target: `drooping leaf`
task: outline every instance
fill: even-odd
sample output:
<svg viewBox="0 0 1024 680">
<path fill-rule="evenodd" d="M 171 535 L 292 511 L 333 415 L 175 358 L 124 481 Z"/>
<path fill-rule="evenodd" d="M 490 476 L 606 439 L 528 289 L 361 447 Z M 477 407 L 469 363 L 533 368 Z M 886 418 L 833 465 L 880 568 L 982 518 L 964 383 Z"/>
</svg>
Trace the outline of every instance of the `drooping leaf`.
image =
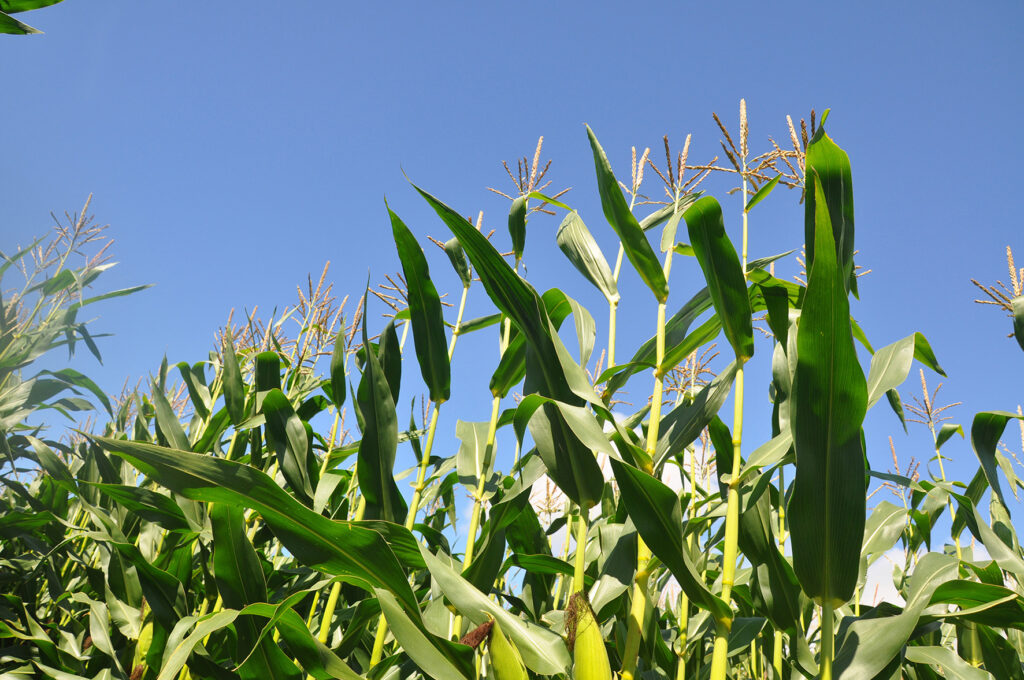
<svg viewBox="0 0 1024 680">
<path fill-rule="evenodd" d="M 430 277 L 429 268 L 423 252 L 409 229 L 395 213 L 388 208 L 394 238 L 408 286 L 408 303 L 417 358 L 423 379 L 428 388 L 431 400 L 436 404 L 446 402 L 450 395 L 450 366 L 440 298 Z"/>
<path fill-rule="evenodd" d="M 416 188 L 459 240 L 477 271 L 492 302 L 519 328 L 527 343 L 526 368 L 527 392 L 536 391 L 543 396 L 574 405 L 580 405 L 583 401 L 573 380 L 582 379 L 590 389 L 585 373 L 577 366 L 564 365 L 558 351 L 561 345 L 541 299 L 534 289 L 512 270 L 490 242 L 455 211 L 426 192 Z M 538 430 L 531 429 L 535 442 L 542 441 L 560 458 L 560 469 L 574 469 L 580 475 L 552 477 L 561 489 L 575 502 L 588 509 L 597 503 L 603 491 L 604 480 L 593 454 L 580 443 L 553 406 L 544 405 L 549 417 L 543 420 L 536 419 Z"/>
<path fill-rule="evenodd" d="M 571 211 L 562 221 L 556 234 L 556 241 L 559 247 L 576 269 L 602 293 L 610 304 L 615 304 L 620 298 L 614 276 L 600 248 L 578 214 Z"/>
<path fill-rule="evenodd" d="M 744 208 L 745 212 L 749 212 L 752 208 L 767 197 L 773 190 L 779 182 L 781 178 L 781 174 L 777 175 L 759 189 L 749 200 Z"/>
<path fill-rule="evenodd" d="M 363 345 L 367 349 L 363 372 L 357 393 L 359 410 L 363 418 L 363 431 L 359 446 L 357 469 L 359 487 L 366 501 L 365 519 L 381 519 L 402 524 L 409 508 L 394 478 L 394 468 L 398 441 L 397 413 L 392 390 L 381 362 L 370 345 L 367 327 L 367 316 L 364 312 L 362 329 Z"/>
<path fill-rule="evenodd" d="M 838 606 L 850 599 L 856 586 L 860 547 L 863 536 L 866 508 L 864 450 L 861 429 L 867 406 L 867 386 L 855 352 L 843 271 L 836 260 L 830 211 L 820 182 L 814 182 L 817 208 L 811 216 L 818 253 L 810 267 L 807 290 L 797 334 L 797 362 L 793 388 L 792 423 L 796 456 L 796 476 L 788 514 L 791 524 L 794 568 L 805 592 L 813 599 Z"/>
<path fill-rule="evenodd" d="M 415 622 L 403 608 L 399 606 L 394 597 L 389 591 L 378 589 L 375 592 L 390 629 L 406 654 L 425 673 L 436 680 L 452 680 L 456 678 L 471 680 L 475 677 L 473 665 L 473 651 L 470 647 L 433 636 Z"/>
<path fill-rule="evenodd" d="M 684 215 L 690 239 L 706 281 L 713 304 L 727 339 L 732 347 L 738 362 L 742 363 L 753 356 L 754 351 L 751 307 L 742 266 L 735 250 L 725 231 L 721 208 L 713 197 L 704 197 L 689 207 Z"/>
<path fill-rule="evenodd" d="M 986 478 L 996 498 L 1006 507 L 1006 503 L 998 476 L 996 456 L 998 444 L 1008 422 L 1012 419 L 1020 418 L 1019 414 L 1003 411 L 978 412 L 974 418 L 971 428 L 971 440 L 972 446 L 980 462 Z"/>
<path fill-rule="evenodd" d="M 318 477 L 318 466 L 312 452 L 305 428 L 288 399 L 279 389 L 271 389 L 263 399 L 262 411 L 266 419 L 266 436 L 268 445 L 275 452 L 280 470 L 295 494 L 307 504 L 311 506 Z"/>
<path fill-rule="evenodd" d="M 521 259 L 524 251 L 526 232 L 526 221 L 527 209 L 525 196 L 519 196 L 513 200 L 508 217 L 508 229 L 510 234 L 514 256 L 517 261 Z"/>
<path fill-rule="evenodd" d="M 836 261 L 845 290 L 849 292 L 854 284 L 854 208 L 851 170 L 848 155 L 826 134 L 823 126 L 819 126 L 806 150 L 805 228 L 806 268 L 810 272 L 819 249 L 827 242 L 817 235 L 816 225 L 820 219 L 815 216 L 820 213 L 819 202 L 827 203 L 827 217 L 833 236 L 828 242 L 834 250 Z"/>
<path fill-rule="evenodd" d="M 410 612 L 418 612 L 416 601 L 394 553 L 378 532 L 347 522 L 334 521 L 315 513 L 294 499 L 264 473 L 249 466 L 219 458 L 173 450 L 151 444 L 100 437 L 91 438 L 104 449 L 126 460 L 165 487 L 190 499 L 239 505 L 253 509 L 261 515 L 288 551 L 301 563 L 333 575 L 344 575 L 365 589 L 388 588 Z"/>
<path fill-rule="evenodd" d="M 660 261 L 649 243 L 643 230 L 631 212 L 614 175 L 607 157 L 591 128 L 587 125 L 587 131 L 594 157 L 598 186 L 606 219 L 619 237 L 628 258 L 642 279 L 652 291 L 659 302 L 664 302 L 668 295 L 668 285 Z"/>
<path fill-rule="evenodd" d="M 627 464 L 611 459 L 612 467 L 622 495 L 622 499 L 639 533 L 654 554 L 669 568 L 692 603 L 710 612 L 717 622 L 726 622 L 732 619 L 732 608 L 709 590 L 698 574 L 683 543 L 682 523 L 682 513 L 678 496 L 672 490 L 650 475 Z"/>
<path fill-rule="evenodd" d="M 517 646 L 527 667 L 539 674 L 548 675 L 565 672 L 569 664 L 569 656 L 563 640 L 545 627 L 528 623 L 506 611 L 460 576 L 458 572 L 421 545 L 421 553 L 429 571 L 443 593 L 468 620 L 477 625 L 487 620 L 488 615 L 500 622 L 504 632 Z"/>
<path fill-rule="evenodd" d="M 245 416 L 245 390 L 235 350 L 229 332 L 225 337 L 225 342 L 222 351 L 222 378 L 225 402 L 225 406 L 233 425 L 240 426 Z"/>
</svg>

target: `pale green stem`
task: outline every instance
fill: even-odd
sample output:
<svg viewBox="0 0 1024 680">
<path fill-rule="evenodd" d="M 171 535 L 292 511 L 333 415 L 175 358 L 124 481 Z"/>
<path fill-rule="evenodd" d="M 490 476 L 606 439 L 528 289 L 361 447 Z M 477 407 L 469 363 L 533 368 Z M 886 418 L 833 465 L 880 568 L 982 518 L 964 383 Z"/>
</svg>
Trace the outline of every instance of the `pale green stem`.
<svg viewBox="0 0 1024 680">
<path fill-rule="evenodd" d="M 487 475 L 485 468 L 478 471 L 479 477 L 474 495 L 474 502 L 470 519 L 469 531 L 467 537 L 463 565 L 463 572 L 471 566 L 474 555 L 476 536 L 478 529 Z M 493 456 L 497 423 L 500 413 L 500 396 L 493 396 L 492 408 L 485 448 L 485 460 L 493 460 Z M 456 615 L 453 626 L 453 630 L 457 636 L 461 634 L 462 619 L 461 615 Z"/>
<path fill-rule="evenodd" d="M 832 680 L 832 666 L 834 651 L 834 636 L 833 627 L 834 621 L 833 608 L 831 604 L 823 604 L 820 611 L 821 617 L 821 635 L 819 673 L 820 680 Z"/>
<path fill-rule="evenodd" d="M 734 584 L 738 551 L 739 503 L 739 484 L 738 480 L 740 469 L 743 420 L 744 386 L 744 369 L 741 361 L 735 377 L 734 418 L 732 435 L 733 457 L 727 499 L 726 517 L 723 558 L 721 599 L 730 606 L 731 591 Z M 728 638 L 731 627 L 731 621 L 718 621 L 716 627 L 716 636 L 714 644 L 710 680 L 725 680 L 728 667 Z M 747 206 L 749 201 L 746 156 L 742 157 L 742 198 L 743 204 L 742 227 L 741 264 L 745 283 L 747 278 L 748 220 Z"/>
<path fill-rule="evenodd" d="M 577 522 L 576 533 L 576 551 L 574 569 L 574 573 L 573 592 L 583 593 L 585 589 L 585 581 L 584 577 L 585 567 L 585 552 L 587 537 L 588 524 L 585 510 L 580 507 L 580 515 Z"/>
<path fill-rule="evenodd" d="M 625 680 L 633 680 L 636 670 L 644 620 L 647 614 L 647 588 L 650 575 L 648 567 L 651 556 L 651 551 L 642 538 L 638 538 L 637 561 L 637 569 L 632 590 L 631 605 L 623 654 L 621 676 Z M 662 402 L 664 397 L 664 374 L 662 366 L 665 353 L 665 320 L 666 304 L 664 300 L 660 300 L 658 306 L 656 337 L 656 359 L 655 380 L 648 423 L 646 453 L 652 461 L 655 457 L 660 426 Z M 665 256 L 664 274 L 667 281 L 671 268 L 673 249 L 670 248 Z M 653 474 L 653 464 L 644 464 L 645 472 Z M 678 189 L 675 204 L 678 211 Z"/>
</svg>

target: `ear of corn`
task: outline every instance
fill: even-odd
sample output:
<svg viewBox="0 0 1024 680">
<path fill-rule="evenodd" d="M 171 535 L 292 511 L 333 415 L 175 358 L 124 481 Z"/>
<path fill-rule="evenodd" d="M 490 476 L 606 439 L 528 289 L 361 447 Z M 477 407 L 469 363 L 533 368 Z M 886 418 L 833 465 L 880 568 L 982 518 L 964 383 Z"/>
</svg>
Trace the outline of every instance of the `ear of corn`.
<svg viewBox="0 0 1024 680">
<path fill-rule="evenodd" d="M 497 680 L 528 680 L 527 672 L 519 651 L 513 642 L 505 636 L 496 620 L 494 620 L 488 644 L 488 648 L 490 659 L 491 676 Z"/>
<path fill-rule="evenodd" d="M 573 650 L 574 660 L 574 669 L 573 676 L 575 680 L 612 680 L 613 677 L 601 628 L 585 595 L 581 591 L 573 594 L 566 613 L 570 646 Z"/>
</svg>

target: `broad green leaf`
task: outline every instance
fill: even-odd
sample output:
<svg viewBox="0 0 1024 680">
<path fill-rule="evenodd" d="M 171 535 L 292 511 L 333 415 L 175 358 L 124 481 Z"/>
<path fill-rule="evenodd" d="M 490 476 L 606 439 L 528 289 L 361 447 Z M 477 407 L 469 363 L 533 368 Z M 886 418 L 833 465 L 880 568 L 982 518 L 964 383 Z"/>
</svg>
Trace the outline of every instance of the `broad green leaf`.
<svg viewBox="0 0 1024 680">
<path fill-rule="evenodd" d="M 872 678 L 886 667 L 902 649 L 918 624 L 918 620 L 938 586 L 957 575 L 957 564 L 954 557 L 933 553 L 929 553 L 920 559 L 910 578 L 908 587 L 909 595 L 903 611 L 896 615 L 871 618 L 844 617 L 836 641 L 836 654 L 833 666 L 834 678 Z"/>
<path fill-rule="evenodd" d="M 335 339 L 330 366 L 330 373 L 331 397 L 336 409 L 340 411 L 346 399 L 346 370 L 345 337 L 346 329 L 343 319 Z"/>
<path fill-rule="evenodd" d="M 825 132 L 823 126 L 819 126 L 806 150 L 805 231 L 806 269 L 810 271 L 821 247 L 828 244 L 833 248 L 836 263 L 845 291 L 849 292 L 855 284 L 854 267 L 854 207 L 852 187 L 852 176 L 848 155 Z M 817 235 L 817 224 L 826 217 L 818 217 L 821 212 L 818 202 L 827 204 L 827 220 L 832 231 L 832 238 L 826 241 Z"/>
<path fill-rule="evenodd" d="M 446 402 L 450 395 L 450 368 L 441 302 L 430 276 L 428 264 L 422 250 L 409 229 L 395 213 L 388 208 L 394 238 L 402 265 L 406 281 L 410 284 L 408 288 L 408 301 L 416 353 L 424 382 L 427 386 L 432 401 L 436 404 Z"/>
<path fill-rule="evenodd" d="M 569 664 L 569 655 L 562 638 L 544 627 L 529 623 L 509 613 L 459 575 L 456 569 L 445 563 L 444 559 L 436 556 L 421 545 L 421 553 L 431 575 L 447 599 L 451 601 L 457 610 L 473 623 L 478 625 L 488 620 L 488 615 L 499 621 L 504 632 L 517 646 L 527 667 L 540 675 L 551 675 L 565 672 Z"/>
<path fill-rule="evenodd" d="M 797 364 L 794 378 L 792 420 L 796 458 L 796 476 L 789 506 L 794 568 L 806 594 L 817 601 L 839 606 L 851 598 L 856 585 L 866 512 L 865 467 L 861 429 L 867 407 L 867 386 L 854 349 L 847 294 L 842 272 L 836 259 L 828 208 L 820 182 L 814 182 L 817 209 L 812 216 L 818 254 L 810 268 L 807 290 L 797 334 Z"/>
<path fill-rule="evenodd" d="M 389 591 L 377 589 L 375 593 L 390 629 L 406 654 L 425 673 L 436 680 L 452 680 L 456 678 L 471 680 L 476 677 L 473 666 L 473 652 L 470 647 L 432 636 L 420 625 L 409 617 L 408 612 L 400 606 Z"/>
<path fill-rule="evenodd" d="M 241 609 L 250 604 L 268 601 L 267 588 L 259 558 L 245 533 L 244 512 L 240 506 L 216 503 L 211 506 L 210 514 L 213 534 L 213 568 L 219 594 L 226 608 Z M 239 668 L 240 677 L 255 680 L 268 677 L 297 679 L 302 677 L 298 670 L 273 640 L 260 636 L 258 624 L 251 616 L 241 616 L 234 623 L 239 636 L 239 649 L 252 649 L 247 659 Z"/>
<path fill-rule="evenodd" d="M 705 278 L 715 310 L 722 323 L 726 337 L 733 349 L 737 360 L 741 364 L 754 355 L 752 313 L 743 270 L 739 258 L 726 233 L 720 205 L 713 197 L 706 197 L 697 201 L 684 214 L 690 239 Z"/>
<path fill-rule="evenodd" d="M 261 406 L 266 420 L 266 437 L 269 447 L 275 452 L 279 467 L 290 487 L 307 505 L 311 505 L 318 478 L 318 467 L 310 446 L 305 427 L 295 412 L 286 396 L 278 388 L 268 391 Z"/>
<path fill-rule="evenodd" d="M 204 420 L 209 418 L 212 400 L 209 389 L 205 383 L 205 376 L 203 372 L 204 364 L 199 363 L 192 367 L 186 362 L 178 362 L 176 365 L 188 392 L 190 400 L 197 415 Z"/>
<path fill-rule="evenodd" d="M 181 509 L 171 498 L 150 489 L 137 486 L 95 483 L 90 483 L 116 502 L 145 520 L 159 525 L 167 531 L 188 531 L 192 530 Z"/>
<path fill-rule="evenodd" d="M 518 328 L 527 342 L 526 363 L 526 392 L 535 391 L 543 396 L 578 406 L 584 401 L 578 394 L 578 386 L 570 381 L 582 374 L 586 383 L 585 373 L 578 367 L 564 366 L 559 354 L 560 343 L 540 297 L 535 290 L 513 271 L 489 241 L 456 212 L 423 190 L 416 188 L 459 240 L 477 271 L 491 300 Z M 530 425 L 535 442 L 542 440 L 561 458 L 563 470 L 573 467 L 584 472 L 583 476 L 558 478 L 556 482 L 573 501 L 586 508 L 596 505 L 603 493 L 604 479 L 594 457 L 572 433 L 569 427 L 549 404 L 542 408 L 550 415 L 536 430 Z"/>
<path fill-rule="evenodd" d="M 880 557 L 893 546 L 906 527 L 908 511 L 887 501 L 881 501 L 875 508 L 866 522 L 861 551 L 861 556 L 869 565 Z"/>
<path fill-rule="evenodd" d="M 1014 334 L 1016 339 L 1022 350 L 1024 350 L 1024 295 L 1020 295 L 1012 299 L 1011 303 L 1011 307 L 1014 319 L 1013 320 Z"/>
<path fill-rule="evenodd" d="M 559 247 L 576 269 L 602 293 L 610 304 L 616 304 L 620 298 L 614 276 L 600 248 L 578 214 L 571 211 L 562 221 L 556 234 L 556 241 Z"/>
<path fill-rule="evenodd" d="M 0 11 L 11 14 L 47 7 L 63 1 L 64 0 L 0 0 Z"/>
<path fill-rule="evenodd" d="M 1022 667 L 1020 651 L 1013 646 L 998 632 L 986 626 L 980 626 L 975 627 L 979 635 L 985 668 L 991 672 L 999 680 L 1024 680 L 1024 667 Z"/>
<path fill-rule="evenodd" d="M 542 204 L 546 203 L 566 210 L 572 211 L 573 209 L 566 204 L 552 197 L 550 197 L 538 191 L 534 191 L 527 195 L 530 198 L 534 198 L 542 201 Z"/>
<path fill-rule="evenodd" d="M 409 508 L 395 480 L 393 471 L 397 450 L 398 431 L 396 406 L 393 397 L 393 389 L 389 384 L 384 370 L 370 344 L 367 329 L 367 314 L 364 313 L 362 332 L 366 358 L 357 394 L 359 410 L 363 417 L 363 429 L 358 455 L 357 472 L 360 490 L 366 500 L 365 518 L 370 519 L 381 519 L 402 524 Z"/>
<path fill-rule="evenodd" d="M 703 192 L 698 191 L 690 193 L 687 193 L 680 196 L 677 202 L 668 202 L 667 204 L 640 220 L 639 224 L 642 230 L 646 232 L 666 222 L 675 215 L 684 212 L 688 207 L 702 196 Z M 678 246 L 683 246 L 686 244 L 678 244 L 675 252 L 680 252 Z M 693 255 L 692 252 L 684 254 Z"/>
<path fill-rule="evenodd" d="M 239 427 L 245 416 L 245 388 L 235 350 L 229 332 L 225 337 L 225 342 L 222 352 L 222 377 L 225 405 L 233 425 Z"/>
<path fill-rule="evenodd" d="M 603 209 L 606 218 L 618 236 L 629 259 L 640 276 L 654 294 L 658 302 L 664 302 L 667 298 L 669 290 L 662 266 L 638 222 L 631 212 L 612 170 L 606 155 L 590 127 L 586 128 L 593 152 L 598 185 Z"/>
<path fill-rule="evenodd" d="M 444 243 L 444 249 L 462 283 L 463 287 L 469 287 L 472 281 L 472 274 L 468 260 L 458 238 L 452 238 Z"/>
<path fill-rule="evenodd" d="M 508 217 L 508 229 L 510 234 L 515 260 L 519 261 L 522 257 L 525 245 L 527 208 L 525 196 L 519 196 L 513 200 Z"/>
<path fill-rule="evenodd" d="M 610 460 L 625 505 L 640 535 L 651 550 L 670 570 L 692 603 L 710 612 L 717 622 L 727 622 L 733 617 L 730 606 L 712 593 L 700 577 L 683 543 L 683 523 L 680 502 L 675 492 L 650 475 L 615 459 Z"/>
<path fill-rule="evenodd" d="M 666 460 L 680 453 L 691 443 L 698 438 L 703 430 L 718 412 L 729 395 L 738 366 L 736 362 L 732 362 L 697 393 L 691 403 L 678 405 L 662 418 L 655 456 L 655 469 L 660 469 Z"/>
<path fill-rule="evenodd" d="M 961 424 L 944 423 L 936 436 L 936 448 L 939 449 L 955 434 L 959 433 L 962 438 L 966 437 Z"/>
<path fill-rule="evenodd" d="M 488 479 L 493 471 L 493 447 L 487 444 L 489 421 L 471 422 L 459 420 L 456 423 L 455 433 L 460 442 L 460 446 L 457 455 L 457 468 L 460 481 L 471 489 L 475 489 L 480 479 Z"/>
<path fill-rule="evenodd" d="M 929 664 L 942 671 L 943 676 L 955 680 L 995 680 L 994 676 L 985 670 L 973 667 L 951 649 L 939 646 L 908 646 L 905 657 L 908 662 L 914 663 Z"/>
<path fill-rule="evenodd" d="M 944 582 L 933 595 L 929 605 L 944 604 L 955 604 L 960 610 L 946 614 L 936 614 L 944 618 L 956 617 L 994 627 L 1024 629 L 1024 598 L 1014 590 L 1000 585 L 963 580 Z"/>
<path fill-rule="evenodd" d="M 986 478 L 995 496 L 1005 507 L 1006 503 L 998 477 L 996 456 L 998 443 L 1005 429 L 1006 424 L 1012 419 L 1020 419 L 1018 414 L 1004 411 L 978 412 L 974 418 L 971 428 L 971 440 L 972 446 L 980 462 Z"/>
<path fill-rule="evenodd" d="M 185 432 L 180 423 L 177 416 L 163 391 L 155 381 L 151 381 L 152 389 L 151 398 L 156 411 L 157 426 L 170 447 L 187 451 L 191 449 L 191 445 Z"/>
<path fill-rule="evenodd" d="M 781 178 L 781 175 L 777 175 L 763 186 L 750 198 L 745 207 L 744 211 L 749 213 L 752 208 L 768 196 L 773 190 Z"/>
<path fill-rule="evenodd" d="M 195 648 L 206 636 L 231 624 L 237 616 L 237 610 L 225 610 L 198 618 L 194 616 L 187 616 L 176 623 L 168 641 L 168 649 L 156 680 L 174 680 L 182 669 Z"/>
<path fill-rule="evenodd" d="M 249 466 L 219 458 L 177 451 L 150 444 L 99 437 L 91 438 L 103 448 L 126 460 L 162 485 L 190 499 L 239 505 L 253 509 L 261 515 L 285 547 L 300 563 L 333 575 L 343 575 L 367 590 L 377 587 L 389 589 L 409 612 L 419 612 L 416 602 L 405 576 L 391 548 L 377 532 L 348 522 L 336 522 L 313 512 L 294 499 L 264 473 Z"/>
</svg>

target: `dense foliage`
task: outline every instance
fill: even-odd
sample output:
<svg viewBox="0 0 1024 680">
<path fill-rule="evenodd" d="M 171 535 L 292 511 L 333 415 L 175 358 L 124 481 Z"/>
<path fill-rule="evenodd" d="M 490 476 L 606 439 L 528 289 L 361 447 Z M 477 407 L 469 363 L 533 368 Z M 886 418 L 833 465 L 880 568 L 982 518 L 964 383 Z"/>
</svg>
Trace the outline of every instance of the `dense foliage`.
<svg viewBox="0 0 1024 680">
<path fill-rule="evenodd" d="M 371 338 L 368 290 L 349 324 L 313 285 L 297 311 L 302 331 L 290 342 L 279 335 L 282 320 L 228 327 L 209 360 L 176 365 L 182 388 L 175 391 L 166 360 L 150 386 L 112 401 L 81 373 L 31 369 L 45 352 L 81 341 L 97 349 L 77 311 L 87 304 L 131 291 L 83 297 L 105 265 L 101 257 L 69 269 L 67 257 L 98 237 L 84 218 L 73 219 L 44 257 L 40 242 L 4 258 L 0 277 L 34 257 L 19 291 L 3 290 L 0 326 L 0 437 L 6 458 L 0 502 L 0 678 L 525 678 L 937 678 L 1024 678 L 1024 559 L 1001 486 L 1022 486 L 998 443 L 1014 412 L 978 413 L 968 432 L 980 465 L 968 484 L 945 478 L 941 447 L 962 429 L 925 410 L 941 475 L 927 478 L 868 469 L 862 426 L 866 411 L 883 401 L 905 420 L 899 389 L 917 361 L 930 372 L 944 372 L 920 332 L 875 349 L 850 316 L 848 296 L 857 292 L 852 175 L 846 154 L 814 119 L 802 138 L 791 123 L 792 149 L 753 156 L 742 111 L 738 144 L 723 145 L 743 200 L 741 248 L 727 236 L 719 202 L 694 189 L 713 166 L 688 166 L 686 148 L 663 171 L 669 200 L 642 217 L 638 191 L 647 155 L 634 162 L 631 185 L 620 184 L 595 134 L 588 128 L 604 216 L 622 245 L 610 265 L 578 212 L 537 190 L 537 165 L 521 176 L 508 218 L 512 263 L 461 213 L 416 187 L 452 235 L 443 248 L 463 285 L 456 315 L 448 320 L 420 243 L 398 215 L 387 210 L 406 286 L 398 285 L 396 318 Z M 539 293 L 520 273 L 529 217 L 544 208 L 565 213 L 555 241 L 573 267 L 608 300 L 607 368 L 593 370 L 597 324 L 589 311 L 559 288 Z M 748 260 L 747 231 L 753 209 L 781 183 L 796 188 L 805 206 L 805 284 L 775 278 L 772 263 L 792 252 Z M 496 331 L 502 355 L 490 378 L 491 418 L 471 423 L 450 412 L 451 362 L 462 334 Z M 615 344 L 623 255 L 659 304 L 653 335 L 620 364 Z M 756 359 L 772 365 L 771 439 L 760 443 L 743 439 L 745 366 Z M 39 415 L 92 408 L 82 395 L 96 398 L 108 423 L 55 440 Z M 900 602 L 879 601 L 863 589 L 869 565 L 896 550 L 904 560 L 893 576 Z M 420 421 L 402 425 L 396 405 L 409 398 L 414 364 L 430 401 Z M 654 378 L 650 402 L 633 411 L 616 400 L 630 377 L 650 370 Z M 673 266 L 700 268 L 707 286 L 685 299 L 669 287 Z M 464 320 L 465 299 L 478 280 L 495 308 L 491 316 Z M 705 350 L 720 338 L 731 363 L 709 377 Z M 456 434 L 458 454 L 442 457 L 433 446 L 439 427 Z M 498 460 L 494 445 L 501 429 L 515 433 L 515 452 Z M 1024 348 L 1024 299 L 1018 293 L 1008 305 Z M 395 469 L 399 447 L 410 447 L 418 462 L 407 477 Z M 865 500 L 880 481 L 896 491 L 901 504 Z M 469 517 L 458 517 L 460 486 L 473 497 Z M 542 486 L 559 493 L 555 507 L 536 501 Z M 466 545 L 453 545 L 455 520 L 469 529 Z M 345 414 L 355 415 L 359 435 L 345 440 Z"/>
</svg>

